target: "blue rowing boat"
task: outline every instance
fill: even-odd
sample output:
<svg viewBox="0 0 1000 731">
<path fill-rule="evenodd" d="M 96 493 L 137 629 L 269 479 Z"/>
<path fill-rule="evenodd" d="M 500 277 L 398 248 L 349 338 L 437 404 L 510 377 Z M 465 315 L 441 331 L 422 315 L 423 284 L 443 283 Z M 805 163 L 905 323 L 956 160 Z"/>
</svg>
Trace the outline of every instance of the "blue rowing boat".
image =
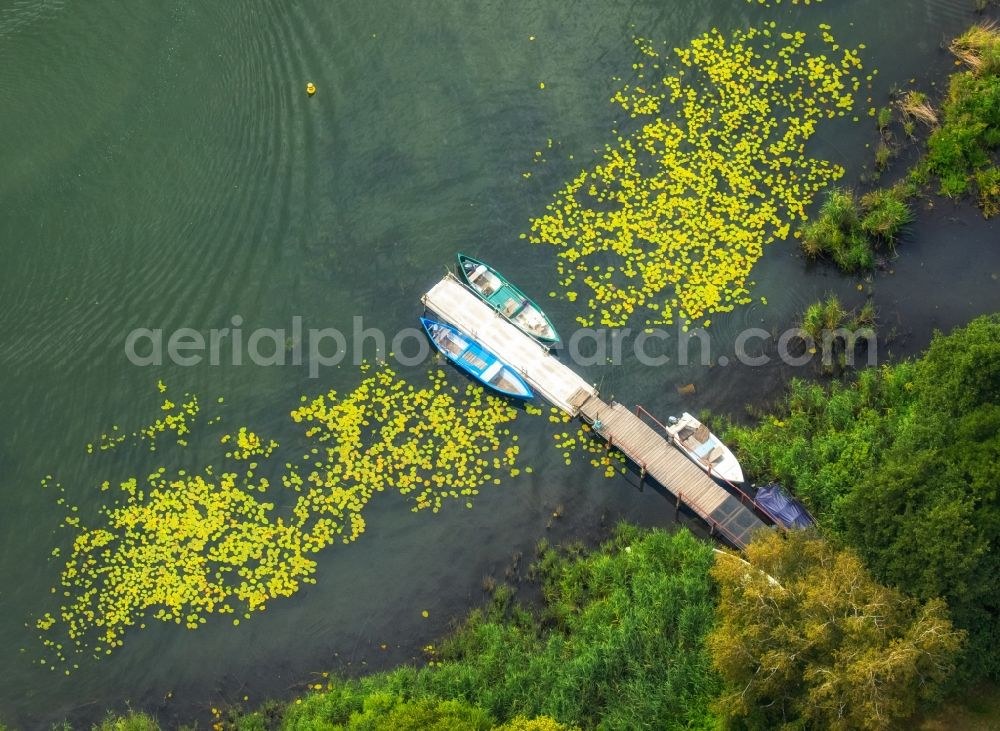
<svg viewBox="0 0 1000 731">
<path fill-rule="evenodd" d="M 521 376 L 513 369 L 481 345 L 451 325 L 426 318 L 421 316 L 421 324 L 435 346 L 444 356 L 479 382 L 501 393 L 515 398 L 527 400 L 533 398 L 533 392 Z"/>
</svg>

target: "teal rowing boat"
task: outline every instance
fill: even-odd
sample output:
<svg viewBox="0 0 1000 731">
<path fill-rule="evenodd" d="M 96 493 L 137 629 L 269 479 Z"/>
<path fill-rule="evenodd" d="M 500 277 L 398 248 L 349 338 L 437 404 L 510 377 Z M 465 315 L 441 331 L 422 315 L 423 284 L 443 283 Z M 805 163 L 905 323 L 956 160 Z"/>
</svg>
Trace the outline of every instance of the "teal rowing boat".
<svg viewBox="0 0 1000 731">
<path fill-rule="evenodd" d="M 555 344 L 559 342 L 559 337 L 552 323 L 540 308 L 507 279 L 492 267 L 471 257 L 459 253 L 457 257 L 460 271 L 466 283 L 481 299 L 503 315 L 529 336 L 548 344 Z"/>
</svg>

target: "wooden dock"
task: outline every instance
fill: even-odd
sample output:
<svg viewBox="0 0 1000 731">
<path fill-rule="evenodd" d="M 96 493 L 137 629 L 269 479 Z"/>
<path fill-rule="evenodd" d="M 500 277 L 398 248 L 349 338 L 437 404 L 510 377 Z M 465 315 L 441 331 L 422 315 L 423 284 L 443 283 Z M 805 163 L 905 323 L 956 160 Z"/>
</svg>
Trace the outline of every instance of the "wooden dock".
<svg viewBox="0 0 1000 731">
<path fill-rule="evenodd" d="M 610 404 L 600 399 L 596 389 L 541 345 L 488 305 L 450 273 L 421 298 L 426 308 L 474 338 L 522 375 L 538 395 L 572 417 L 578 416 L 595 427 L 594 432 L 629 458 L 640 470 L 640 484 L 650 477 L 675 496 L 677 511 L 684 504 L 710 526 L 710 531 L 740 550 L 745 547 L 754 531 L 766 525 L 760 516 L 765 515 L 759 505 L 736 488 L 730 491 L 710 477 L 667 439 L 664 426 L 639 407 L 635 413 L 615 401 Z"/>
<path fill-rule="evenodd" d="M 735 486 L 732 493 L 725 489 L 695 464 L 666 438 L 665 425 L 654 421 L 652 425 L 640 415 L 646 412 L 640 407 L 634 412 L 616 402 L 609 404 L 595 396 L 584 399 L 579 406 L 579 416 L 592 425 L 596 434 L 605 439 L 610 447 L 617 448 L 640 468 L 640 481 L 650 477 L 674 495 L 676 499 L 676 508 L 686 505 L 708 525 L 712 534 L 717 534 L 733 546 L 742 549 L 747 545 L 754 531 L 766 525 L 755 512 L 756 505 Z"/>
</svg>

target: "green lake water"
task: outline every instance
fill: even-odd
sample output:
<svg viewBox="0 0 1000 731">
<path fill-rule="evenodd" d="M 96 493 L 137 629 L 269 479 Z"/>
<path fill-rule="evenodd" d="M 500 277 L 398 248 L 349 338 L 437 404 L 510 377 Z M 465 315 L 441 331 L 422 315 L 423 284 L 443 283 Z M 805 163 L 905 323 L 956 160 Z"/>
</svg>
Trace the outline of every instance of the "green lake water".
<svg viewBox="0 0 1000 731">
<path fill-rule="evenodd" d="M 975 19 L 972 0 L 838 1 L 770 8 L 735 0 L 632 2 L 231 2 L 223 3 L 0 0 L 0 486 L 0 721 L 22 727 L 42 727 L 64 718 L 90 720 L 128 702 L 171 719 L 203 718 L 215 704 L 288 697 L 321 670 L 355 672 L 411 659 L 482 595 L 481 580 L 543 537 L 594 536 L 621 517 L 662 526 L 673 522 L 673 504 L 656 490 L 637 491 L 633 476 L 607 479 L 581 459 L 565 468 L 545 417 L 518 417 L 523 461 L 535 470 L 484 489 L 471 511 L 456 503 L 435 514 L 413 514 L 399 497 L 378 496 L 365 512 L 369 530 L 358 542 L 321 553 L 317 583 L 239 625 L 213 620 L 196 632 L 151 621 L 111 657 L 87 660 L 69 678 L 43 667 L 33 622 L 48 609 L 59 566 L 49 555 L 64 539 L 54 494 L 38 484 L 51 473 L 85 514 L 97 510 L 109 462 L 86 455 L 84 446 L 113 425 L 134 429 L 157 411 L 159 378 L 175 393 L 194 391 L 208 404 L 223 395 L 225 423 L 259 429 L 294 450 L 299 431 L 287 417 L 301 396 L 357 384 L 358 370 L 344 366 L 310 380 L 304 367 L 135 367 L 125 357 L 124 340 L 134 327 L 217 329 L 239 314 L 247 327 L 288 327 L 296 315 L 309 327 L 350 328 L 355 314 L 390 333 L 417 324 L 421 297 L 460 249 L 491 262 L 540 302 L 564 334 L 573 328 L 574 305 L 544 297 L 555 288 L 554 250 L 518 239 L 564 181 L 595 161 L 620 117 L 607 100 L 638 59 L 633 34 L 679 47 L 713 26 L 725 32 L 775 20 L 779 29 L 809 29 L 828 22 L 840 43 L 865 43 L 864 67 L 879 70 L 872 87 L 858 92 L 859 125 L 842 118 L 820 126 L 808 152 L 846 166 L 848 184 L 856 181 L 877 137 L 867 107 L 882 105 L 891 87 L 938 78 L 952 66 L 939 44 Z M 875 296 L 903 354 L 925 345 L 930 333 L 999 307 L 997 232 L 966 204 L 922 214 L 894 272 L 874 282 Z M 741 414 L 745 403 L 768 401 L 791 374 L 787 368 L 643 367 L 630 359 L 621 368 L 581 368 L 606 394 L 661 414 L 705 408 Z M 754 270 L 755 294 L 768 300 L 713 319 L 713 347 L 725 354 L 743 327 L 784 328 L 806 304 L 831 289 L 858 303 L 857 280 L 802 263 L 792 239 L 772 245 Z M 118 474 L 165 462 L 126 453 L 111 463 Z M 201 464 L 209 448 L 194 442 L 187 455 L 189 469 Z M 530 161 L 552 139 L 544 166 Z M 694 382 L 697 394 L 680 396 L 676 387 Z M 319 87 L 313 99 L 304 94 L 307 80 Z M 557 505 L 565 515 L 545 529 Z"/>
</svg>

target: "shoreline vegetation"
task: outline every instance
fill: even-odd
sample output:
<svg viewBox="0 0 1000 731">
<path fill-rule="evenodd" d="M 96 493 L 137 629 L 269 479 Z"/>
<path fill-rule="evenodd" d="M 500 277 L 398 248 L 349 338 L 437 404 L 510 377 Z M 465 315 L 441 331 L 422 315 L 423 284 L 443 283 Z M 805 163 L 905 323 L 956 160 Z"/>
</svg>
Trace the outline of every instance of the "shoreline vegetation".
<svg viewBox="0 0 1000 731">
<path fill-rule="evenodd" d="M 822 353 L 821 366 L 822 373 L 826 375 L 842 374 L 855 365 L 859 355 L 876 341 L 877 311 L 871 298 L 867 299 L 863 305 L 855 309 L 848 309 L 835 294 L 829 294 L 825 299 L 810 304 L 804 311 L 799 325 L 803 335 L 803 347 L 809 349 L 810 355 L 820 348 Z"/>
<path fill-rule="evenodd" d="M 936 184 L 936 193 L 953 199 L 972 194 L 986 219 L 1000 213 L 1000 169 L 995 158 L 1000 142 L 1000 26 L 993 20 L 974 25 L 951 42 L 949 50 L 964 68 L 949 76 L 948 89 L 936 108 L 926 93 L 911 89 L 898 95 L 892 106 L 881 107 L 875 114 L 879 135 L 874 157 L 875 177 L 882 174 L 899 151 L 895 139 L 900 130 L 910 142 L 918 142 L 918 129 L 927 131 L 922 155 L 900 180 L 889 187 L 875 188 L 858 197 L 852 190 L 840 188 L 829 189 L 818 213 L 795 232 L 808 259 L 828 258 L 846 273 L 871 271 L 878 263 L 895 255 L 900 234 L 913 219 L 912 201 Z"/>
</svg>

